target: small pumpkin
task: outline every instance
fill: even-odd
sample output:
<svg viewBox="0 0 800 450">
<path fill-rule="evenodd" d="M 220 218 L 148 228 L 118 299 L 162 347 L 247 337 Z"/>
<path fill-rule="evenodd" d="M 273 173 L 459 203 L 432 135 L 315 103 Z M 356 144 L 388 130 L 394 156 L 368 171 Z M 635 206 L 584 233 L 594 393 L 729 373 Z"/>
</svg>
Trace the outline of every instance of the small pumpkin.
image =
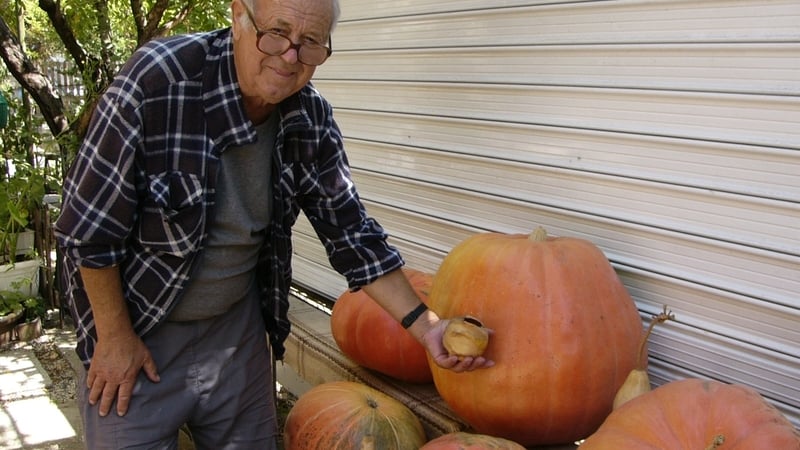
<svg viewBox="0 0 800 450">
<path fill-rule="evenodd" d="M 461 432 L 454 432 L 439 436 L 425 444 L 420 450 L 525 450 L 525 447 L 512 441 L 502 438 L 480 434 Z"/>
<path fill-rule="evenodd" d="M 615 394 L 636 363 L 636 352 L 642 333 L 641 319 L 634 303 L 603 253 L 589 241 L 568 237 L 550 238 L 542 228 L 529 235 L 490 233 L 477 234 L 458 244 L 445 258 L 435 276 L 430 296 L 430 308 L 443 318 L 473 316 L 494 331 L 483 356 L 495 362 L 493 367 L 462 373 L 440 368 L 430 361 L 437 390 L 451 409 L 479 433 L 506 438 L 526 446 L 570 443 L 583 438 L 595 431 L 610 412 Z"/>
<path fill-rule="evenodd" d="M 426 442 L 425 432 L 419 420 L 410 409 L 397 400 L 375 389 L 361 383 L 346 381 L 336 381 L 321 384 L 312 388 L 298 398 L 286 418 L 284 430 L 284 445 L 286 450 L 310 450 L 314 449 L 337 450 L 417 450 Z"/>
<path fill-rule="evenodd" d="M 699 379 L 686 379 L 668 383 L 629 401 L 611 413 L 599 429 L 580 446 L 580 450 L 608 450 L 646 448 L 677 450 L 746 450 L 763 449 L 800 450 L 800 434 L 786 418 L 754 390 L 746 386 Z"/>
<path fill-rule="evenodd" d="M 339 296 L 334 305 L 330 318 L 332 335 L 343 354 L 358 364 L 400 380 L 415 383 L 431 383 L 432 375 L 428 363 L 425 348 L 363 290 L 345 292 Z M 403 272 L 413 289 L 425 304 L 428 300 L 428 294 L 432 285 L 433 275 L 419 270 L 404 268 Z"/>
</svg>

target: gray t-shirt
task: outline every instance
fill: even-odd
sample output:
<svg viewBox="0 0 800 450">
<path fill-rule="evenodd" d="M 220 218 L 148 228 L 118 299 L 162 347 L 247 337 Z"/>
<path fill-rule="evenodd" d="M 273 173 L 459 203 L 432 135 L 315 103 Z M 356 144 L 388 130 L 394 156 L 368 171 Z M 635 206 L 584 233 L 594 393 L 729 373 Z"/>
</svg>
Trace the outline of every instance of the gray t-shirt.
<svg viewBox="0 0 800 450">
<path fill-rule="evenodd" d="M 277 130 L 277 113 L 273 113 L 265 123 L 256 127 L 258 138 L 256 142 L 245 146 L 229 148 L 221 156 L 217 185 L 215 212 L 210 218 L 208 241 L 185 292 L 168 319 L 172 321 L 204 320 L 225 313 L 233 305 L 247 297 L 258 295 L 254 269 L 257 263 L 258 254 L 264 240 L 271 210 L 270 177 L 271 154 L 274 149 Z"/>
</svg>

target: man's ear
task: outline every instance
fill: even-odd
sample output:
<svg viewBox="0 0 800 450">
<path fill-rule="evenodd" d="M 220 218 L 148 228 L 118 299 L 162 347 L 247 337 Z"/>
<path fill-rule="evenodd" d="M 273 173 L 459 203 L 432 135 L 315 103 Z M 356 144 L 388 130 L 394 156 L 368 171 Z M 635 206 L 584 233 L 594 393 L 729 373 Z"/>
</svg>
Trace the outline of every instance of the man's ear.
<svg viewBox="0 0 800 450">
<path fill-rule="evenodd" d="M 234 39 L 238 40 L 243 30 L 247 29 L 249 25 L 249 19 L 243 6 L 239 0 L 233 0 L 231 3 L 232 31 Z"/>
</svg>

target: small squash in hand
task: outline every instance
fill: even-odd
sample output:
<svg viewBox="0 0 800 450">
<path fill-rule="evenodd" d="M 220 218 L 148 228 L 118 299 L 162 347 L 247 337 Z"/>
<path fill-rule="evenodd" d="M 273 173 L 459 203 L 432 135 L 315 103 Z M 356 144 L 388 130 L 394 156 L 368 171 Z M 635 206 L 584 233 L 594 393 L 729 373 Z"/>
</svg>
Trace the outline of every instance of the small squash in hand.
<svg viewBox="0 0 800 450">
<path fill-rule="evenodd" d="M 748 450 L 763 449 L 800 450 L 800 434 L 778 410 L 768 403 L 753 388 L 708 380 L 686 379 L 668 383 L 630 400 L 610 414 L 601 427 L 580 446 L 580 450 L 608 450 L 650 448 L 677 450 Z"/>
<path fill-rule="evenodd" d="M 432 381 L 432 376 L 424 347 L 406 330 L 380 306 L 362 290 L 344 292 L 335 302 L 330 318 L 332 335 L 343 354 L 361 366 L 374 370 L 400 380 L 415 383 L 428 383 Z M 403 272 L 412 287 L 423 302 L 427 303 L 433 275 L 415 269 L 403 268 Z"/>
<path fill-rule="evenodd" d="M 284 429 L 284 445 L 286 450 L 417 450 L 425 443 L 426 437 L 421 423 L 411 410 L 397 400 L 375 389 L 360 383 L 344 381 L 337 381 L 317 385 L 299 397 L 287 416 Z"/>
<path fill-rule="evenodd" d="M 525 450 L 525 447 L 512 441 L 497 437 L 479 434 L 463 432 L 454 432 L 439 436 L 426 444 L 419 450 Z"/>
<path fill-rule="evenodd" d="M 474 357 L 482 355 L 488 345 L 489 335 L 489 330 L 486 329 L 479 320 L 470 316 L 450 318 L 443 334 L 443 345 L 450 355 L 461 357 L 469 356 Z"/>
</svg>

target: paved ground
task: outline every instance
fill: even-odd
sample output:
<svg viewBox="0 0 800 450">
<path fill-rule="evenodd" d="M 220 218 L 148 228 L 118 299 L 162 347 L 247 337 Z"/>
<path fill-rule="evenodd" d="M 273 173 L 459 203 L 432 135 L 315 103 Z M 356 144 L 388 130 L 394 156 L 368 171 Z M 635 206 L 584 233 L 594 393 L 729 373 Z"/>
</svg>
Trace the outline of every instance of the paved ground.
<svg viewBox="0 0 800 450">
<path fill-rule="evenodd" d="M 52 379 L 37 356 L 31 343 L 17 343 L 0 350 L 0 450 L 22 449 L 75 450 L 84 449 L 80 429 L 80 420 L 74 400 L 61 393 L 57 393 Z M 73 378 L 73 373 L 65 374 L 61 371 L 73 371 L 80 366 L 74 351 L 74 336 L 71 330 L 50 329 L 36 342 L 56 344 L 47 346 L 51 351 L 57 351 L 61 355 L 47 355 L 49 368 L 60 371 L 53 375 L 61 378 Z M 60 359 L 61 367 L 52 363 L 51 357 Z M 65 359 L 69 364 L 62 364 Z"/>
<path fill-rule="evenodd" d="M 17 342 L 0 346 L 0 450 L 24 449 L 41 450 L 84 450 L 80 419 L 75 400 L 76 373 L 83 369 L 74 351 L 75 343 L 74 330 L 68 327 L 64 329 L 53 328 L 45 330 L 45 335 L 32 342 Z M 282 387 L 278 395 L 278 408 L 281 425 L 296 398 Z M 195 450 L 186 434 L 180 433 L 179 450 Z M 279 449 L 284 448 L 279 438 Z"/>
</svg>

